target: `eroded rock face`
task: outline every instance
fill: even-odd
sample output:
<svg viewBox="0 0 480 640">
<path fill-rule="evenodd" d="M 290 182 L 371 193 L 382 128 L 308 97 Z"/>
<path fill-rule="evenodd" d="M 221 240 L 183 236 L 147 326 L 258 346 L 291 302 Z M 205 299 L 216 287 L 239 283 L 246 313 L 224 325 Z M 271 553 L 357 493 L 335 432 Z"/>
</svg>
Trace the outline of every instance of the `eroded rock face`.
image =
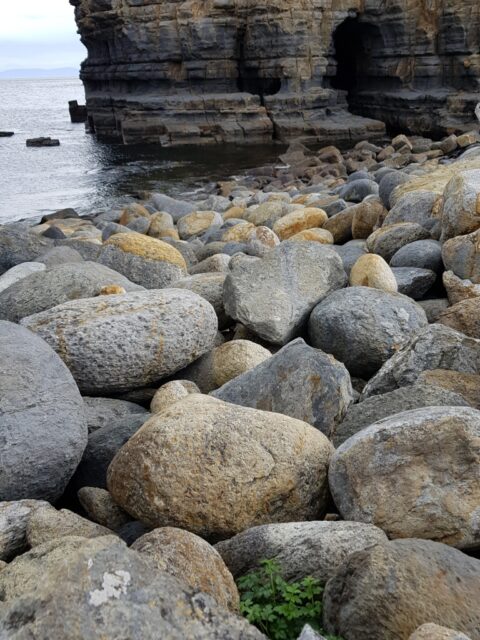
<svg viewBox="0 0 480 640">
<path fill-rule="evenodd" d="M 480 69 L 477 52 L 478 13 L 475 0 L 442 0 L 429 4 L 395 0 L 386 6 L 381 0 L 352 0 L 326 4 L 321 0 L 298 4 L 288 0 L 227 0 L 201 3 L 178 0 L 102 0 L 70 0 L 88 56 L 81 73 L 86 89 L 89 120 L 97 133 L 130 142 L 152 142 L 167 144 L 237 141 L 266 142 L 275 136 L 285 140 L 304 135 L 326 142 L 371 137 L 383 133 L 383 124 L 370 118 L 382 119 L 397 128 L 423 132 L 453 130 L 472 122 Z M 349 106 L 356 115 L 348 114 L 345 90 L 353 89 Z"/>
</svg>

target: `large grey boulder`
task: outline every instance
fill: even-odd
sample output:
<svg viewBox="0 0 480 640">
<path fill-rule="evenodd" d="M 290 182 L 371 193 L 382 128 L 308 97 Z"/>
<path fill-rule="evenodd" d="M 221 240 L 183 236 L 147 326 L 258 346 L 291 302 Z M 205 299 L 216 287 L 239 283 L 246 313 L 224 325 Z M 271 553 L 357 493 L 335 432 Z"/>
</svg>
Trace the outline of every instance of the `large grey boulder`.
<svg viewBox="0 0 480 640">
<path fill-rule="evenodd" d="M 13 267 L 0 276 L 0 294 L 6 289 L 10 287 L 17 282 L 25 278 L 31 274 L 39 271 L 43 271 L 46 269 L 45 265 L 39 262 L 25 262 Z M 1 305 L 0 310 L 1 312 Z"/>
<path fill-rule="evenodd" d="M 0 226 L 0 275 L 11 268 L 21 263 L 34 261 L 45 252 L 54 246 L 53 240 L 45 238 L 33 232 L 31 226 L 23 223 L 15 223 L 6 225 Z"/>
<path fill-rule="evenodd" d="M 435 272 L 429 269 L 410 267 L 393 267 L 392 271 L 397 282 L 398 292 L 416 300 L 422 299 L 435 283 L 437 276 Z"/>
<path fill-rule="evenodd" d="M 80 262 L 63 264 L 37 273 L 33 273 L 12 285 L 0 293 L 0 318 L 16 322 L 27 316 L 44 311 L 68 301 L 84 298 L 90 298 L 99 295 L 104 286 L 115 285 L 122 287 L 128 292 L 135 291 L 142 291 L 143 287 L 136 285 L 120 274 L 103 265 L 92 262 Z"/>
<path fill-rule="evenodd" d="M 427 538 L 462 548 L 480 548 L 480 529 L 478 517 L 478 507 L 480 503 L 480 486 L 478 473 L 480 466 L 480 412 L 469 407 L 443 407 L 422 408 L 390 416 L 357 433 L 341 445 L 333 455 L 329 470 L 329 483 L 333 498 L 344 519 L 374 524 L 384 530 L 390 538 Z"/>
<path fill-rule="evenodd" d="M 345 367 L 331 356 L 309 346 L 301 339 L 297 339 L 281 349 L 278 353 L 249 371 L 225 384 L 211 395 L 227 402 L 244 406 L 281 413 L 304 421 L 316 427 L 328 436 L 342 420 L 348 407 L 353 401 L 353 393 L 349 374 Z"/>
<path fill-rule="evenodd" d="M 235 578 L 257 569 L 265 558 L 273 559 L 279 564 L 282 575 L 286 581 L 298 581 L 310 575 L 324 584 L 332 577 L 350 554 L 366 549 L 378 543 L 387 541 L 386 535 L 377 527 L 355 522 L 340 522 L 314 521 L 312 522 L 295 522 L 264 525 L 248 529 L 227 540 L 218 543 L 214 546 L 220 554 Z"/>
<path fill-rule="evenodd" d="M 344 286 L 346 282 L 346 276 L 341 259 L 334 251 L 317 243 L 309 242 L 284 242 L 259 259 L 240 260 L 235 261 L 225 281 L 224 290 L 225 311 L 231 317 L 240 322 L 262 338 L 275 344 L 284 344 L 297 335 L 305 324 L 313 307 L 332 292 Z"/>
<path fill-rule="evenodd" d="M 0 479 L 0 500 L 19 500 L 24 498 L 43 499 L 52 501 L 60 497 L 80 460 L 87 442 L 87 428 L 82 398 L 71 374 L 63 362 L 47 343 L 23 327 L 8 322 L 0 321 L 0 430 L 1 452 Z"/>
<path fill-rule="evenodd" d="M 421 331 L 415 336 L 387 361 L 374 377 L 369 381 L 363 392 L 363 397 L 381 394 L 414 383 L 422 372 L 427 370 L 444 369 L 475 374 L 480 373 L 480 340 L 470 338 L 459 332 L 440 324 L 432 324 Z"/>
<path fill-rule="evenodd" d="M 405 386 L 387 393 L 370 397 L 361 402 L 350 406 L 343 420 L 334 430 L 331 436 L 333 443 L 337 447 L 358 432 L 378 421 L 401 412 L 431 406 L 471 406 L 460 394 L 430 384 L 417 382 L 414 384 Z"/>
<path fill-rule="evenodd" d="M 437 240 L 428 239 L 416 241 L 402 247 L 395 253 L 390 262 L 390 267 L 413 267 L 425 269 L 429 269 L 437 273 L 443 269 L 443 264 L 441 252 L 441 245 Z"/>
<path fill-rule="evenodd" d="M 385 206 L 390 209 L 393 204 L 391 197 L 394 191 L 398 186 L 407 182 L 412 178 L 406 174 L 399 171 L 391 171 L 382 176 L 379 185 L 379 195 Z"/>
<path fill-rule="evenodd" d="M 480 609 L 478 605 L 478 594 L 480 590 L 480 562 L 449 546 L 426 540 L 408 539 L 382 543 L 368 550 L 352 554 L 328 583 L 324 595 L 324 626 L 329 633 L 342 636 L 345 640 L 405 640 L 421 625 L 434 620 L 438 624 L 464 632 L 474 640 L 480 640 Z"/>
<path fill-rule="evenodd" d="M 120 419 L 126 418 L 133 414 L 143 414 L 146 420 L 149 414 L 145 408 L 135 403 L 118 399 L 98 397 L 84 397 L 84 404 L 87 423 L 89 433 L 110 425 Z"/>
<path fill-rule="evenodd" d="M 403 247 L 413 242 L 430 238 L 430 233 L 423 227 L 417 223 L 405 222 L 392 224 L 387 226 L 385 225 L 373 232 L 367 239 L 367 247 L 370 252 L 380 255 L 388 262 L 392 259 L 396 252 Z"/>
<path fill-rule="evenodd" d="M 435 206 L 439 200 L 438 194 L 431 191 L 422 190 L 418 190 L 407 193 L 398 199 L 387 215 L 384 221 L 384 225 L 389 225 L 402 222 L 413 222 L 430 229 L 434 220 L 432 220 L 433 212 Z"/>
<path fill-rule="evenodd" d="M 314 308 L 309 321 L 309 332 L 312 344 L 343 362 L 352 375 L 367 379 L 373 374 L 402 346 L 406 344 L 417 331 L 427 325 L 427 318 L 422 308 L 410 299 L 400 294 L 391 293 L 368 287 L 350 287 L 333 293 Z"/>
<path fill-rule="evenodd" d="M 175 282 L 175 288 L 187 289 L 196 293 L 206 299 L 213 307 L 216 311 L 219 323 L 219 328 L 222 329 L 231 322 L 225 313 L 223 297 L 223 289 L 226 273 L 210 272 L 212 273 L 198 273 L 182 279 Z"/>
<path fill-rule="evenodd" d="M 169 213 L 175 222 L 184 216 L 196 210 L 196 205 L 182 200 L 175 199 L 164 194 L 156 193 L 152 195 L 152 202 L 158 211 Z"/>
<path fill-rule="evenodd" d="M 189 364 L 213 347 L 217 331 L 217 318 L 213 307 L 204 299 L 190 291 L 174 289 L 145 291 L 72 301 L 23 319 L 22 324 L 43 337 L 60 355 L 72 372 L 82 392 L 87 395 L 118 393 L 150 384 L 176 372 Z"/>
<path fill-rule="evenodd" d="M 28 638 L 58 640 L 78 640 L 82 638 L 101 638 L 105 640 L 116 640 L 130 638 L 163 638 L 172 640 L 259 640 L 265 637 L 244 619 L 230 613 L 208 596 L 190 588 L 173 577 L 150 566 L 148 560 L 139 553 L 130 549 L 118 537 L 107 536 L 93 539 L 74 537 L 56 539 L 46 543 L 19 557 L 0 573 L 0 589 L 3 595 L 0 607 L 0 638 Z"/>
</svg>

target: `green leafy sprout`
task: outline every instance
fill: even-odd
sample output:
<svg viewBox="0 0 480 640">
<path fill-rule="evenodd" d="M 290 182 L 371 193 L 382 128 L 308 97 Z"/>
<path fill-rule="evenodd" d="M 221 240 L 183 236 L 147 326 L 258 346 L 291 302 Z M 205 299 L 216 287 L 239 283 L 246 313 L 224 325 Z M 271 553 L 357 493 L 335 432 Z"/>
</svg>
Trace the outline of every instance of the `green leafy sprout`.
<svg viewBox="0 0 480 640">
<path fill-rule="evenodd" d="M 261 560 L 259 569 L 243 576 L 236 581 L 240 595 L 240 612 L 245 617 L 271 640 L 296 640 L 300 634 L 306 623 L 330 640 L 341 640 L 341 638 L 325 635 L 321 628 L 323 587 L 318 579 L 308 576 L 296 582 L 288 582 L 282 578 L 280 565 L 274 560 Z"/>
</svg>

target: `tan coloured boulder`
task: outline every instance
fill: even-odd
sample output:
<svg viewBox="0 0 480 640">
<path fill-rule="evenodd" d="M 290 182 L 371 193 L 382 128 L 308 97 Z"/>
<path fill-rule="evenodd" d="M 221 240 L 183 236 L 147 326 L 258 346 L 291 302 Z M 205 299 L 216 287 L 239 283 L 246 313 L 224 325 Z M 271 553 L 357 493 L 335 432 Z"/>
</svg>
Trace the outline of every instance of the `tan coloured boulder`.
<svg viewBox="0 0 480 640">
<path fill-rule="evenodd" d="M 463 280 L 454 274 L 453 271 L 445 271 L 443 274 L 443 284 L 447 292 L 448 299 L 450 304 L 454 305 L 463 300 L 480 297 L 480 284 L 473 284 L 470 280 L 466 279 Z"/>
<path fill-rule="evenodd" d="M 219 553 L 209 544 L 197 535 L 181 529 L 170 527 L 164 527 L 155 529 L 139 538 L 133 543 L 132 548 L 141 553 L 145 560 L 154 568 L 167 573 L 184 582 L 192 589 L 206 593 L 214 598 L 218 604 L 229 610 L 238 611 L 239 605 L 239 594 L 232 575 L 228 569 Z"/>
<path fill-rule="evenodd" d="M 387 213 L 382 201 L 376 197 L 371 197 L 351 208 L 354 209 L 352 224 L 352 235 L 354 239 L 366 239 L 374 231 L 376 227 L 381 225 Z"/>
<path fill-rule="evenodd" d="M 174 224 L 173 217 L 169 214 L 165 212 L 157 212 L 151 216 L 150 226 L 148 232 L 148 236 L 159 239 L 167 237 L 179 240 L 179 236 Z"/>
<path fill-rule="evenodd" d="M 219 225 L 223 224 L 223 218 L 219 213 L 212 211 L 199 211 L 188 214 L 177 221 L 177 230 L 181 239 L 185 240 L 200 234 L 208 229 L 211 225 Z"/>
<path fill-rule="evenodd" d="M 465 373 L 443 369 L 437 369 L 423 371 L 417 380 L 433 385 L 438 386 L 461 395 L 470 405 L 476 409 L 480 409 L 480 375 L 469 373 Z"/>
<path fill-rule="evenodd" d="M 167 262 L 173 265 L 177 266 L 186 271 L 187 267 L 184 259 L 180 252 L 170 245 L 157 239 L 148 237 L 138 233 L 133 232 L 112 235 L 104 244 L 104 246 L 113 246 L 120 249 L 124 252 L 149 260 L 163 262 Z"/>
<path fill-rule="evenodd" d="M 433 623 L 427 623 L 418 628 L 410 637 L 409 640 L 471 640 L 469 637 L 462 633 Z"/>
<path fill-rule="evenodd" d="M 474 284 L 480 284 L 480 228 L 479 230 L 469 234 L 455 237 L 448 240 L 443 244 L 442 251 L 442 256 L 446 271 L 451 271 L 458 277 L 463 280 L 470 280 Z"/>
<path fill-rule="evenodd" d="M 245 207 L 239 206 L 234 206 L 230 208 L 223 214 L 223 218 L 225 221 L 233 218 L 234 219 L 239 219 L 243 218 L 244 210 L 245 212 Z"/>
<path fill-rule="evenodd" d="M 224 232 L 222 236 L 222 242 L 247 242 L 250 238 L 251 234 L 255 231 L 255 225 L 251 223 L 245 221 L 245 222 L 237 224 L 231 227 Z"/>
<path fill-rule="evenodd" d="M 80 504 L 83 507 L 90 519 L 102 526 L 114 531 L 131 520 L 130 516 L 114 502 L 108 491 L 102 488 L 96 487 L 82 487 L 77 493 Z"/>
<path fill-rule="evenodd" d="M 143 217 L 149 219 L 150 215 L 149 211 L 142 205 L 138 203 L 132 203 L 123 208 L 121 216 L 118 223 L 125 226 L 134 220 L 140 217 Z"/>
<path fill-rule="evenodd" d="M 381 256 L 374 254 L 363 254 L 355 263 L 350 273 L 349 281 L 351 286 L 364 286 L 379 289 L 387 292 L 394 293 L 398 292 L 398 287 L 396 279 L 389 265 Z"/>
<path fill-rule="evenodd" d="M 323 244 L 333 244 L 334 240 L 333 236 L 331 232 L 325 229 L 317 228 L 312 228 L 300 232 L 289 238 L 290 241 L 310 241 L 317 242 Z"/>
<path fill-rule="evenodd" d="M 444 192 L 444 199 L 442 215 L 442 241 L 461 235 L 465 235 L 475 231 L 480 228 L 480 169 L 474 169 L 469 171 L 464 171 L 453 177 L 447 185 Z"/>
<path fill-rule="evenodd" d="M 287 239 L 306 229 L 315 228 L 321 228 L 328 219 L 326 212 L 319 208 L 307 207 L 290 213 L 277 220 L 273 226 L 273 230 L 281 240 Z"/>
<path fill-rule="evenodd" d="M 155 414 L 159 413 L 171 405 L 193 393 L 201 393 L 197 385 L 193 382 L 189 380 L 174 380 L 164 384 L 158 389 L 153 398 L 150 407 L 151 414 Z"/>
<path fill-rule="evenodd" d="M 331 232 L 333 236 L 335 244 L 343 244 L 352 239 L 352 226 L 355 207 L 352 206 L 334 215 L 324 223 L 323 228 Z"/>
<path fill-rule="evenodd" d="M 47 504 L 41 505 L 32 511 L 27 524 L 26 532 L 27 540 L 31 548 L 57 538 L 73 536 L 80 536 L 86 538 L 93 538 L 108 535 L 112 533 L 109 529 L 86 519 L 71 511 L 64 509 L 58 511 L 53 507 Z"/>
<path fill-rule="evenodd" d="M 480 337 L 480 297 L 479 297 L 464 300 L 446 309 L 439 317 L 438 322 L 463 333 L 468 336 L 479 339 Z"/>
<path fill-rule="evenodd" d="M 151 526 L 165 525 L 183 528 L 203 536 L 226 538 L 257 524 L 317 519 L 326 506 L 327 492 L 326 478 L 329 459 L 333 448 L 327 438 L 316 429 L 298 420 L 285 416 L 229 404 L 210 397 L 192 394 L 150 419 L 119 451 L 109 467 L 107 485 L 115 501 L 135 518 Z"/>
</svg>

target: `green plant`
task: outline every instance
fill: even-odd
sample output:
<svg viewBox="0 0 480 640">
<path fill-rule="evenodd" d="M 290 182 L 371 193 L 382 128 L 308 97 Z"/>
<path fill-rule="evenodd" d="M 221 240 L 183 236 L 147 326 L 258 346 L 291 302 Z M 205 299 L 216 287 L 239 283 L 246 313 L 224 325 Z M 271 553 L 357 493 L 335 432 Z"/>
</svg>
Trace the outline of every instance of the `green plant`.
<svg viewBox="0 0 480 640">
<path fill-rule="evenodd" d="M 263 560 L 259 569 L 240 578 L 237 582 L 240 595 L 240 611 L 248 620 L 272 640 L 296 640 L 304 625 L 308 624 L 321 633 L 320 625 L 322 610 L 322 598 L 323 588 L 318 580 L 310 576 L 296 582 L 288 582 L 283 579 L 279 564 L 274 560 Z M 325 636 L 331 640 L 342 640 L 329 636 Z"/>
</svg>

